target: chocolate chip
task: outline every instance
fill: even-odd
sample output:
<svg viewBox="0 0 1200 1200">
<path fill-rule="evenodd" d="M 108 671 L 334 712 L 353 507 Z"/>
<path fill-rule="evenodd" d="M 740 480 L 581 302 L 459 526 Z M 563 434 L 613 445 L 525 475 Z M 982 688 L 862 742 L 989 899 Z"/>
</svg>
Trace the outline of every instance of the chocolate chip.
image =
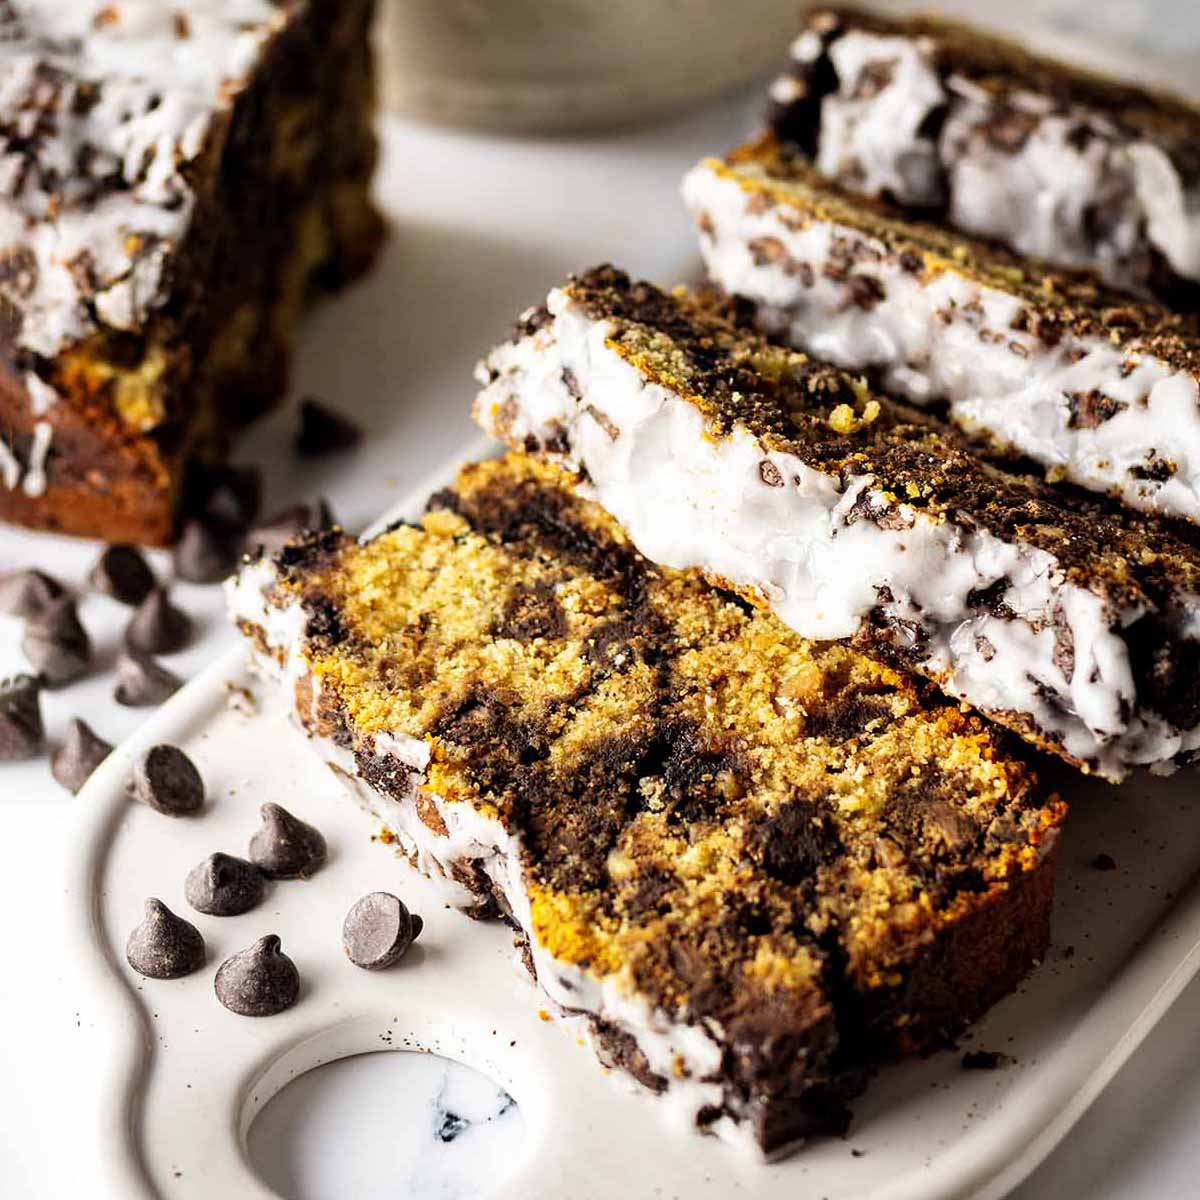
<svg viewBox="0 0 1200 1200">
<path fill-rule="evenodd" d="M 315 531 L 330 528 L 336 523 L 328 504 L 322 497 L 313 502 L 295 505 L 283 510 L 248 532 L 244 541 L 243 550 L 250 555 L 262 554 L 271 556 L 277 553 L 286 545 L 307 531 Z"/>
<path fill-rule="evenodd" d="M 423 926 L 422 918 L 411 913 L 400 899 L 388 892 L 373 892 L 359 899 L 350 909 L 344 921 L 342 936 L 345 953 L 354 964 L 365 969 L 381 969 L 391 966 L 401 958 L 418 936 Z"/>
<path fill-rule="evenodd" d="M 215 991 L 218 999 L 227 1009 L 240 1015 L 255 1017 L 274 1015 L 292 1006 L 298 997 L 300 983 L 299 974 L 292 960 L 282 952 L 279 936 L 268 935 L 259 939 L 249 948 L 228 958 L 218 970 L 215 981 Z"/>
<path fill-rule="evenodd" d="M 65 739 L 52 756 L 51 773 L 55 780 L 70 792 L 78 793 L 95 770 L 113 749 L 112 745 L 96 734 L 86 722 L 78 718 L 72 718 Z"/>
<path fill-rule="evenodd" d="M 132 779 L 132 792 L 137 799 L 162 813 L 174 816 L 192 814 L 202 807 L 204 799 L 204 785 L 200 774 L 191 759 L 179 748 L 168 744 L 159 744 L 146 751 L 135 763 Z"/>
<path fill-rule="evenodd" d="M 174 552 L 175 572 L 179 578 L 195 583 L 211 583 L 223 581 L 231 572 L 236 560 L 236 553 L 230 541 L 217 531 L 196 520 L 190 520 L 185 523 Z"/>
<path fill-rule="evenodd" d="M 300 427 L 296 439 L 296 451 L 302 456 L 315 456 L 352 448 L 361 441 L 362 431 L 356 424 L 314 398 L 309 397 L 302 400 L 299 407 Z"/>
<path fill-rule="evenodd" d="M 0 579 L 0 614 L 24 618 L 29 618 L 41 612 L 52 602 L 65 594 L 63 586 L 51 576 L 41 571 L 30 569 L 5 574 Z"/>
<path fill-rule="evenodd" d="M 117 681 L 114 691 L 114 697 L 118 703 L 128 707 L 142 707 L 158 705 L 171 696 L 183 684 L 180 678 L 147 655 L 131 651 L 120 654 L 116 666 Z"/>
<path fill-rule="evenodd" d="M 91 572 L 89 578 L 94 587 L 123 604 L 132 605 L 140 604 L 155 586 L 155 576 L 137 547 L 116 543 L 105 548 Z"/>
<path fill-rule="evenodd" d="M 238 466 L 227 465 L 218 467 L 205 467 L 198 473 L 197 489 L 199 494 L 190 511 L 211 528 L 230 533 L 239 533 L 245 530 L 258 514 L 261 497 L 261 473 L 258 467 L 251 465 Z"/>
<path fill-rule="evenodd" d="M 250 910 L 260 903 L 264 893 L 265 883 L 263 875 L 255 865 L 241 858 L 218 852 L 211 855 L 188 873 L 185 882 L 184 895 L 189 904 L 198 911 L 213 916 L 236 916 Z"/>
<path fill-rule="evenodd" d="M 1117 868 L 1116 860 L 1110 855 L 1106 853 L 1099 853 L 1093 857 L 1090 865 L 1097 870 L 1106 871 L 1111 871 Z"/>
<path fill-rule="evenodd" d="M 75 602 L 71 597 L 64 595 L 50 602 L 44 609 L 27 619 L 21 647 L 34 670 L 49 686 L 60 686 L 74 681 L 86 673 L 92 661 L 91 641 L 79 619 Z"/>
<path fill-rule="evenodd" d="M 290 878 L 306 876 L 316 871 L 326 859 L 326 841 L 317 829 L 297 818 L 279 805 L 269 802 L 261 806 L 262 825 L 251 839 L 249 846 L 249 859 L 271 878 Z"/>
<path fill-rule="evenodd" d="M 202 936 L 196 927 L 173 913 L 157 898 L 148 898 L 145 903 L 145 918 L 132 932 L 126 945 L 126 958 L 132 968 L 143 976 L 159 979 L 171 979 L 188 975 L 203 966 L 205 959 L 205 944 Z"/>
<path fill-rule="evenodd" d="M 968 1070 L 995 1070 L 1000 1066 L 1004 1058 L 1002 1054 L 996 1051 L 978 1050 L 964 1053 L 961 1059 L 962 1068 Z"/>
<path fill-rule="evenodd" d="M 147 654 L 169 653 L 181 649 L 188 641 L 191 633 L 192 623 L 188 615 L 171 602 L 165 589 L 155 586 L 139 606 L 128 623 L 125 633 L 125 642 L 131 649 Z"/>
<path fill-rule="evenodd" d="M 43 745 L 44 731 L 40 708 L 39 681 L 28 675 L 19 675 L 0 682 L 0 761 L 14 761 L 31 757 L 37 754 Z"/>
</svg>

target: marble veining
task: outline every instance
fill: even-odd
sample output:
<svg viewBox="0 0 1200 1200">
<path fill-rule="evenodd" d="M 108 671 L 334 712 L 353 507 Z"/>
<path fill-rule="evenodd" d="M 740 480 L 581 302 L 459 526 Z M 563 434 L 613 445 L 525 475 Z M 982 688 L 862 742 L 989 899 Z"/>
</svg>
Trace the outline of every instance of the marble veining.
<svg viewBox="0 0 1200 1200">
<path fill-rule="evenodd" d="M 524 1121 L 515 1099 L 488 1077 L 460 1063 L 430 1054 L 396 1051 L 357 1056 L 329 1064 L 296 1079 L 267 1104 L 250 1129 L 250 1159 L 266 1183 L 288 1200 L 386 1200 L 478 1200 L 506 1175 L 506 1167 L 519 1161 L 525 1133 Z"/>
</svg>

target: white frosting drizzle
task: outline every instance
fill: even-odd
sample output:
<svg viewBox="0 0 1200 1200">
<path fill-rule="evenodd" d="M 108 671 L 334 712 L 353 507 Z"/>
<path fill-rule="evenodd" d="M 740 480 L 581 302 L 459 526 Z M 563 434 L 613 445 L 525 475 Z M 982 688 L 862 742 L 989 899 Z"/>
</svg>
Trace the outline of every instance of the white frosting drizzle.
<svg viewBox="0 0 1200 1200">
<path fill-rule="evenodd" d="M 439 886 L 445 902 L 468 913 L 479 909 L 480 898 L 455 878 L 455 867 L 476 867 L 491 881 L 515 922 L 526 933 L 540 987 L 559 1008 L 594 1014 L 631 1035 L 652 1069 L 668 1084 L 661 1098 L 671 1124 L 694 1130 L 699 1112 L 722 1101 L 722 1087 L 711 1080 L 721 1068 L 722 1047 L 709 1026 L 679 1023 L 648 1003 L 625 972 L 599 978 L 550 955 L 536 940 L 524 874 L 521 839 L 468 803 L 449 803 L 423 786 L 431 751 L 427 741 L 398 732 L 375 734 L 375 752 L 390 754 L 411 768 L 409 792 L 400 798 L 380 792 L 360 777 L 353 753 L 324 737 L 311 742 L 363 809 L 395 833 L 402 850 L 425 876 Z M 269 598 L 276 575 L 269 560 L 249 564 L 225 586 L 230 615 L 260 630 L 268 649 L 255 648 L 255 661 L 264 673 L 283 680 L 287 696 L 296 697 L 295 681 L 309 674 L 314 707 L 318 704 L 319 679 L 311 675 L 303 654 L 304 613 L 294 601 L 278 608 Z M 713 1133 L 753 1154 L 761 1154 L 751 1132 L 726 1117 L 709 1126 Z M 418 815 L 417 794 L 435 806 L 447 833 L 432 830 Z"/>
<path fill-rule="evenodd" d="M 822 100 L 817 166 L 824 174 L 870 196 L 889 194 L 900 203 L 925 206 L 949 197 L 949 221 L 966 231 L 1004 241 L 1018 251 L 1066 266 L 1098 270 L 1112 286 L 1142 291 L 1152 248 L 1157 249 L 1180 277 L 1200 281 L 1200 190 L 1186 186 L 1163 148 L 1085 105 L 1057 105 L 1045 96 L 1016 90 L 999 102 L 995 96 L 953 73 L 943 80 L 930 58 L 930 46 L 919 39 L 849 30 L 827 49 L 838 76 L 838 89 Z M 988 129 L 1008 107 L 1029 124 L 1025 132 L 1000 146 Z M 944 105 L 948 113 L 936 143 L 920 131 L 923 122 Z M 792 48 L 794 59 L 810 64 L 823 50 L 816 38 Z"/>
<path fill-rule="evenodd" d="M 13 452 L 4 440 L 0 438 L 0 480 L 8 490 L 15 489 L 20 481 L 22 470 L 21 465 Z"/>
<path fill-rule="evenodd" d="M 1143 615 L 1139 608 L 1112 609 L 1101 597 L 1067 580 L 1050 554 L 1025 544 L 1003 541 L 985 529 L 933 521 L 908 505 L 898 509 L 906 528 L 887 528 L 855 515 L 856 503 L 864 491 L 882 510 L 890 507 L 870 476 L 858 476 L 845 487 L 791 454 L 767 451 L 740 425 L 721 438 L 709 436 L 702 415 L 690 401 L 651 381 L 605 344 L 614 331 L 609 322 L 594 319 L 558 289 L 548 298 L 553 324 L 494 352 L 483 370 L 474 414 L 484 428 L 518 445 L 529 435 L 543 444 L 565 445 L 568 465 L 586 470 L 588 492 L 620 521 L 645 557 L 669 567 L 694 568 L 762 592 L 782 620 L 806 637 L 849 638 L 875 609 L 912 631 L 917 661 L 947 692 L 1000 719 L 1020 713 L 1101 774 L 1118 779 L 1135 763 L 1168 769 L 1175 754 L 1200 746 L 1200 728 L 1179 730 L 1138 703 L 1125 642 L 1118 633 Z M 1006 578 L 1008 618 L 983 611 L 968 596 Z M 1075 662 L 1069 677 L 1056 644 L 1055 623 L 1070 634 Z M 774 464 L 781 486 L 773 486 L 762 476 L 764 459 Z"/>
<path fill-rule="evenodd" d="M 48 357 L 93 331 L 96 322 L 86 301 L 93 299 L 98 319 L 118 329 L 132 329 L 162 300 L 163 264 L 188 227 L 195 202 L 186 167 L 203 149 L 215 113 L 228 105 L 274 30 L 290 19 L 286 10 L 267 0 L 194 0 L 172 6 L 155 0 L 12 0 L 0 14 L 0 110 L 8 135 L 0 143 L 0 291 L 23 316 L 18 344 Z"/>
<path fill-rule="evenodd" d="M 35 416 L 43 416 L 58 400 L 59 396 L 56 390 L 46 383 L 33 371 L 27 371 L 25 377 L 25 383 L 30 399 L 31 410 Z"/>
<path fill-rule="evenodd" d="M 728 290 L 761 303 L 763 325 L 795 346 L 851 370 L 879 369 L 886 388 L 918 404 L 945 401 L 952 421 L 1042 464 L 1051 476 L 1065 478 L 1091 490 L 1116 495 L 1130 506 L 1200 520 L 1200 388 L 1195 377 L 1148 355 L 1134 356 L 1104 338 L 1065 334 L 1055 346 L 1011 327 L 1023 306 L 1018 296 L 944 270 L 928 281 L 908 269 L 877 239 L 829 221 L 796 222 L 788 209 L 756 193 L 754 203 L 739 182 L 703 162 L 688 174 L 683 185 L 684 200 L 699 222 L 701 248 L 710 276 Z M 833 278 L 824 270 L 836 242 L 865 248 L 849 277 Z M 1092 392 L 1108 400 L 1116 414 L 1090 425 L 1076 411 Z M 854 277 L 877 279 L 881 294 L 867 309 L 853 302 Z M 782 248 L 773 260 L 761 252 L 763 244 Z M 1174 470 L 1160 479 L 1154 468 L 1161 463 Z"/>
<path fill-rule="evenodd" d="M 46 486 L 45 464 L 52 438 L 52 428 L 49 422 L 43 420 L 35 424 L 29 457 L 29 463 L 22 486 L 24 493 L 31 498 L 39 497 L 44 493 Z"/>
</svg>

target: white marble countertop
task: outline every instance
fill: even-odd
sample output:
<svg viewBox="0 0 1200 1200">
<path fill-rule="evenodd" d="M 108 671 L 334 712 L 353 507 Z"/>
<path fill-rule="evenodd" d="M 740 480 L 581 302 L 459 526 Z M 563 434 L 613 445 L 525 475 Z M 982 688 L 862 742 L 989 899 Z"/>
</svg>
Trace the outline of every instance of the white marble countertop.
<svg viewBox="0 0 1200 1200">
<path fill-rule="evenodd" d="M 679 175 L 699 154 L 733 144 L 748 126 L 758 98 L 744 96 L 692 117 L 642 132 L 569 141 L 508 140 L 464 135 L 395 123 L 387 131 L 385 167 L 395 232 L 379 271 L 350 294 L 315 313 L 301 343 L 294 390 L 315 393 L 362 419 L 369 439 L 354 457 L 300 466 L 284 451 L 291 414 L 279 414 L 254 431 L 244 454 L 268 462 L 268 507 L 319 488 L 348 525 L 363 524 L 473 431 L 467 417 L 472 362 L 503 332 L 517 311 L 569 270 L 612 257 L 631 270 L 670 282 L 693 262 L 692 237 L 676 194 Z M 473 1085 L 464 1071 L 404 1055 L 376 1055 L 327 1068 L 287 1089 L 264 1113 L 251 1139 L 254 1155 L 269 1180 L 295 1197 L 474 1196 L 502 1165 L 521 1119 L 488 1084 Z M 6 962 L 0 973 L 0 1077 L 8 1083 L 0 1097 L 0 1196 L 90 1196 L 87 1179 L 76 1179 L 70 1149 L 73 1086 L 102 1030 L 78 1027 L 57 956 L 59 866 L 72 800 L 50 780 L 43 764 L 0 767 L 0 821 L 6 850 L 0 875 L 0 931 Z M 1019 1193 L 1022 1198 L 1179 1196 L 1200 1194 L 1200 1144 L 1192 1137 L 1200 1112 L 1200 982 L 1193 985 L 1071 1135 Z M 1028 6 L 1065 31 L 1104 26 L 1119 40 L 1186 51 L 1200 50 L 1200 15 L 1194 0 L 1079 5 L 1076 0 L 1041 0 Z M 137 710 L 116 710 L 106 699 L 112 681 L 100 677 L 49 698 L 50 738 L 58 737 L 68 716 L 80 713 L 112 740 L 125 734 L 141 716 Z M 95 555 L 95 547 L 1 529 L 0 568 L 37 562 L 78 581 Z M 177 595 L 202 621 L 200 640 L 171 663 L 187 676 L 234 639 L 221 620 L 216 590 L 182 585 Z M 83 614 L 98 636 L 102 660 L 110 662 L 123 615 L 110 601 L 91 596 Z M 0 619 L 0 674 L 19 664 L 16 627 Z M 344 349 L 337 357 L 315 352 L 332 341 Z"/>
</svg>

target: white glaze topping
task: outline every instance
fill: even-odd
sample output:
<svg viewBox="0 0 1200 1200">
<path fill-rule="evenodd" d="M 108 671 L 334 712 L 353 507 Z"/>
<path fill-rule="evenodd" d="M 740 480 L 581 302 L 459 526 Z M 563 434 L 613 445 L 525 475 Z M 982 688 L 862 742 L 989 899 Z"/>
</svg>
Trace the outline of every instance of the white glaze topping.
<svg viewBox="0 0 1200 1200">
<path fill-rule="evenodd" d="M 876 239 L 826 220 L 799 225 L 786 207 L 748 195 L 738 182 L 707 162 L 694 167 L 683 183 L 684 200 L 699 223 L 701 248 L 710 276 L 723 287 L 760 303 L 763 326 L 798 347 L 850 370 L 877 369 L 888 389 L 916 403 L 947 402 L 952 421 L 1042 464 L 1051 477 L 1068 479 L 1090 490 L 1114 494 L 1132 507 L 1200 520 L 1200 388 L 1195 377 L 1148 355 L 1131 355 L 1105 338 L 1066 333 L 1054 346 L 1012 327 L 1024 304 L 1018 296 L 945 270 L 928 280 L 907 268 Z M 835 244 L 860 248 L 852 273 L 837 276 L 825 271 Z M 868 308 L 853 302 L 854 278 L 866 276 L 880 284 Z M 751 179 L 757 173 L 750 167 L 738 169 Z"/>
<path fill-rule="evenodd" d="M 614 329 L 608 321 L 592 319 L 565 291 L 557 290 L 548 298 L 553 324 L 494 352 L 479 376 L 486 385 L 476 401 L 475 416 L 484 428 L 519 446 L 528 436 L 543 444 L 564 445 L 567 464 L 586 471 L 586 491 L 612 513 L 646 557 L 668 567 L 694 568 L 762 593 L 782 620 L 806 637 L 843 638 L 854 635 L 873 613 L 883 613 L 897 633 L 910 632 L 915 662 L 951 694 L 1002 720 L 1018 713 L 1103 775 L 1118 778 L 1135 763 L 1168 769 L 1175 754 L 1200 746 L 1200 728 L 1180 731 L 1138 703 L 1126 645 L 1119 632 L 1143 615 L 1139 608 L 1115 610 L 1099 596 L 1067 580 L 1050 554 L 1023 543 L 1003 541 L 985 528 L 933 521 L 905 504 L 890 529 L 861 516 L 863 495 L 882 511 L 890 506 L 869 474 L 842 483 L 789 453 L 767 452 L 744 426 L 719 438 L 708 436 L 703 415 L 690 401 L 645 377 L 606 344 Z M 984 610 L 970 597 L 1005 579 L 1004 616 Z M 1074 663 L 1064 660 L 1060 640 L 1070 637 Z M 763 477 L 764 459 L 774 465 L 775 487 Z"/>
</svg>

